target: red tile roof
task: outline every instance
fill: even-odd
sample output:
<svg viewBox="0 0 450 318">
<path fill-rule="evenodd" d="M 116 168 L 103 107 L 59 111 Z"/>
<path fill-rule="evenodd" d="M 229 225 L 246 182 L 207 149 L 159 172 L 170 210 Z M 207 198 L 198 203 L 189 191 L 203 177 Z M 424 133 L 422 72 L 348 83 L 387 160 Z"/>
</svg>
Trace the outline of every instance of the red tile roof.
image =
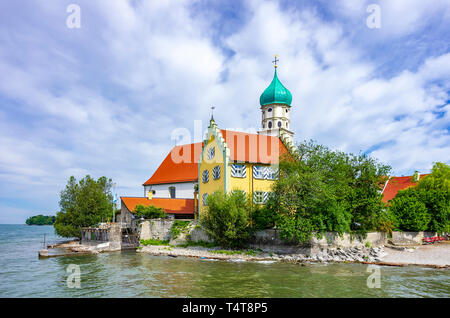
<svg viewBox="0 0 450 318">
<path fill-rule="evenodd" d="M 158 198 L 154 198 L 151 200 L 145 197 L 121 197 L 122 202 L 130 212 L 133 212 L 137 205 L 149 206 L 152 205 L 164 209 L 166 213 L 171 214 L 194 214 L 194 199 L 180 199 Z"/>
<path fill-rule="evenodd" d="M 221 131 L 227 145 L 230 149 L 230 160 L 235 161 L 258 163 L 277 163 L 280 156 L 288 152 L 280 138 L 270 136 L 246 133 L 223 130 Z M 183 182 L 192 182 L 198 180 L 198 163 L 201 153 L 203 143 L 197 143 L 189 144 L 174 147 L 151 177 L 143 185 L 148 185 Z M 187 150 L 191 154 L 184 154 Z M 272 149 L 274 145 L 276 148 Z"/>
<path fill-rule="evenodd" d="M 387 181 L 387 185 L 385 187 L 383 191 L 383 202 L 387 202 L 392 199 L 396 196 L 399 190 L 403 190 L 409 187 L 418 185 L 417 184 L 417 182 L 413 182 L 412 180 L 412 176 L 404 176 L 400 177 L 392 177 Z M 424 174 L 419 176 L 421 177 L 418 179 L 421 179 L 429 174 Z"/>
<path fill-rule="evenodd" d="M 197 181 L 198 179 L 198 160 L 200 157 L 203 143 L 202 142 L 185 145 L 175 146 L 160 165 L 151 178 L 146 181 L 143 185 L 161 184 L 168 183 L 188 182 Z M 186 155 L 186 160 L 182 160 L 184 154 Z M 186 151 L 190 151 L 190 154 L 184 153 Z"/>
<path fill-rule="evenodd" d="M 243 162 L 273 164 L 278 163 L 280 156 L 286 154 L 287 150 L 280 138 L 271 136 L 256 134 L 237 132 L 233 131 L 221 130 L 223 136 L 227 145 L 230 149 L 230 160 Z"/>
</svg>

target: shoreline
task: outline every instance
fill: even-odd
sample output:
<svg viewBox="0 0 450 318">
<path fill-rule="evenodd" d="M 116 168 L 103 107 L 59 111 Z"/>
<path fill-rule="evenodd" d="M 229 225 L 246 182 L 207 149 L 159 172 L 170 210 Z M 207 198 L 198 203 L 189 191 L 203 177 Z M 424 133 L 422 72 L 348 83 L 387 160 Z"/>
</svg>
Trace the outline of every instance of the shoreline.
<svg viewBox="0 0 450 318">
<path fill-rule="evenodd" d="M 414 248 L 419 249 L 424 246 L 426 251 L 432 251 L 432 253 L 445 253 L 436 257 L 423 261 L 421 253 L 416 257 L 415 252 L 411 252 L 411 248 L 406 248 L 402 251 L 388 247 L 335 249 L 321 250 L 311 255 L 299 254 L 282 254 L 266 252 L 259 250 L 229 250 L 213 248 L 197 247 L 181 247 L 166 245 L 149 245 L 138 248 L 136 252 L 157 256 L 182 257 L 195 258 L 209 260 L 216 260 L 240 262 L 250 261 L 259 262 L 278 262 L 295 263 L 303 266 L 310 263 L 320 263 L 324 264 L 333 263 L 349 263 L 370 264 L 382 266 L 395 266 L 399 267 L 414 266 L 427 267 L 439 269 L 446 269 L 450 267 L 450 263 L 445 257 L 441 257 L 446 253 L 450 256 L 450 244 L 446 245 L 420 246 Z M 441 250 L 436 252 L 436 248 Z M 395 254 L 391 253 L 396 250 Z"/>
<path fill-rule="evenodd" d="M 431 245 L 409 246 L 381 246 L 372 248 L 364 247 L 320 249 L 310 254 L 294 253 L 278 253 L 274 251 L 264 251 L 260 249 L 253 249 L 231 250 L 218 247 L 210 248 L 198 246 L 183 247 L 171 245 L 149 245 L 136 247 L 136 253 L 143 253 L 155 256 L 182 257 L 212 260 L 239 262 L 251 261 L 256 262 L 276 262 L 295 263 L 303 266 L 310 263 L 320 263 L 324 264 L 333 263 L 349 263 L 370 264 L 382 266 L 395 266 L 399 267 L 416 266 L 440 269 L 450 268 L 450 242 L 442 242 Z M 94 245 L 85 245 L 76 240 L 72 240 L 53 245 L 48 249 L 63 249 L 69 252 L 67 256 L 73 255 L 94 254 L 105 252 L 119 251 L 108 246 Z"/>
</svg>

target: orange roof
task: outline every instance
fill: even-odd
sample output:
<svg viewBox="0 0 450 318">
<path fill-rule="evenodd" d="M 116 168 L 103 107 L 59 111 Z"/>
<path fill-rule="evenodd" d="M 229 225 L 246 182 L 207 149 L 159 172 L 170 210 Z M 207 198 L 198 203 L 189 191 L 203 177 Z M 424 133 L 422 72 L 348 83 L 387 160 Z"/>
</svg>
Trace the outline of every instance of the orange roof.
<svg viewBox="0 0 450 318">
<path fill-rule="evenodd" d="M 271 164 L 279 162 L 279 157 L 288 152 L 282 141 L 277 137 L 255 134 L 221 130 L 223 136 L 227 145 L 230 149 L 230 159 L 233 161 Z M 148 185 L 183 182 L 192 182 L 198 180 L 198 162 L 201 154 L 203 142 L 184 145 L 175 146 L 167 156 L 152 176 L 143 185 Z"/>
<path fill-rule="evenodd" d="M 256 134 L 238 132 L 225 130 L 221 130 L 223 136 L 227 145 L 230 149 L 230 160 L 235 161 L 243 162 L 273 164 L 278 162 L 280 157 L 288 152 L 285 146 L 279 137 Z"/>
<path fill-rule="evenodd" d="M 149 199 L 145 197 L 121 197 L 122 202 L 130 212 L 133 212 L 137 205 L 149 206 L 152 205 L 164 209 L 165 212 L 171 214 L 194 214 L 194 199 L 177 199 L 161 198 L 157 198 Z"/>
<path fill-rule="evenodd" d="M 175 146 L 167 156 L 149 180 L 148 180 L 142 185 L 162 184 L 166 183 L 189 182 L 198 180 L 198 160 L 200 157 L 203 143 L 200 142 L 186 145 Z M 190 151 L 190 154 L 184 151 Z"/>
<path fill-rule="evenodd" d="M 412 176 L 404 176 L 400 177 L 392 177 L 388 180 L 386 185 L 383 191 L 383 202 L 387 202 L 392 199 L 396 196 L 399 190 L 403 190 L 409 187 L 418 185 L 417 184 L 417 182 L 413 182 L 412 180 Z M 424 175 L 420 175 L 419 180 L 428 175 L 429 174 L 422 174 Z"/>
</svg>

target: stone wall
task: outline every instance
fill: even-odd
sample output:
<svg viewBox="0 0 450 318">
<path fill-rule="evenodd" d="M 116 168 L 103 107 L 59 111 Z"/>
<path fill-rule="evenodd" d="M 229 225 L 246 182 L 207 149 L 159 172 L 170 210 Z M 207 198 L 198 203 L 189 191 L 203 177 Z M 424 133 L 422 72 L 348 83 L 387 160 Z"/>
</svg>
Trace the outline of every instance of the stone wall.
<svg viewBox="0 0 450 318">
<path fill-rule="evenodd" d="M 325 233 L 321 239 L 314 238 L 308 243 L 300 246 L 293 243 L 290 244 L 283 241 L 279 236 L 279 232 L 275 229 L 269 229 L 256 232 L 249 245 L 253 248 L 259 248 L 263 250 L 291 253 L 299 252 L 299 249 L 311 249 L 342 248 L 363 247 L 367 246 L 374 247 L 381 246 L 387 243 L 387 235 L 383 232 L 374 232 L 368 233 L 366 237 L 352 236 L 344 233 L 342 237 L 335 233 Z M 140 239 L 152 239 L 167 240 L 174 244 L 184 243 L 187 239 L 194 242 L 203 241 L 209 242 L 212 241 L 197 220 L 192 220 L 187 235 L 183 235 L 175 241 L 171 241 L 171 229 L 174 221 L 166 219 L 156 219 L 142 222 L 140 226 Z"/>
<path fill-rule="evenodd" d="M 169 219 L 154 219 L 152 220 L 147 220 L 142 222 L 139 227 L 139 236 L 140 240 L 156 239 L 159 240 L 171 240 L 171 232 L 172 226 L 175 220 Z M 184 243 L 187 239 L 194 242 L 205 241 L 207 242 L 211 240 L 206 233 L 200 226 L 197 220 L 185 220 L 191 222 L 186 234 L 179 236 L 185 238 L 184 242 L 181 240 L 177 240 L 177 243 Z"/>
<path fill-rule="evenodd" d="M 437 233 L 431 232 L 393 232 L 391 242 L 395 245 L 421 245 L 424 237 L 432 237 L 437 236 Z"/>
<path fill-rule="evenodd" d="M 170 240 L 171 230 L 174 220 L 168 219 L 155 219 L 153 220 L 147 220 L 142 222 L 139 227 L 140 240 L 156 239 L 159 240 Z"/>
<path fill-rule="evenodd" d="M 119 223 L 112 223 L 102 228 L 82 228 L 82 232 L 81 245 L 86 246 L 95 246 L 99 247 L 99 249 L 107 251 L 117 251 L 121 249 L 122 243 L 122 231 Z"/>
</svg>

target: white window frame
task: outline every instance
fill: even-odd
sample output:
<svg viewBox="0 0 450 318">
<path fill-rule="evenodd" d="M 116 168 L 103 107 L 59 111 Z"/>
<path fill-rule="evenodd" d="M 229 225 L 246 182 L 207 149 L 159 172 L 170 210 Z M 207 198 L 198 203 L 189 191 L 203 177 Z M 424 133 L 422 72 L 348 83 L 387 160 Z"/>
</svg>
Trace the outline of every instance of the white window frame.
<svg viewBox="0 0 450 318">
<path fill-rule="evenodd" d="M 209 172 L 206 168 L 204 171 L 203 169 L 202 176 L 202 181 L 203 183 L 207 183 L 209 180 Z"/>
<path fill-rule="evenodd" d="M 232 164 L 231 175 L 233 177 L 240 178 L 244 178 L 246 177 L 246 173 L 244 174 L 245 169 L 246 171 L 246 166 L 243 164 Z M 234 168 L 235 172 L 233 174 L 233 170 Z"/>
<path fill-rule="evenodd" d="M 278 179 L 278 175 L 279 171 L 278 168 L 272 167 L 266 167 L 264 175 L 264 178 L 268 180 L 276 180 Z"/>
<path fill-rule="evenodd" d="M 219 165 L 217 166 L 215 166 L 212 171 L 213 179 L 215 180 L 220 179 L 220 175 L 221 171 L 219 170 L 221 170 Z"/>
<path fill-rule="evenodd" d="M 257 165 L 253 166 L 253 178 L 258 179 L 265 179 L 265 167 L 263 166 L 255 166 Z"/>
<path fill-rule="evenodd" d="M 253 203 L 256 204 L 264 204 L 265 202 L 264 198 L 265 192 L 261 191 L 254 191 L 253 194 Z"/>
<path fill-rule="evenodd" d="M 215 147 L 213 146 L 209 148 L 207 152 L 207 156 L 208 160 L 212 160 L 214 158 L 215 154 Z"/>
</svg>

